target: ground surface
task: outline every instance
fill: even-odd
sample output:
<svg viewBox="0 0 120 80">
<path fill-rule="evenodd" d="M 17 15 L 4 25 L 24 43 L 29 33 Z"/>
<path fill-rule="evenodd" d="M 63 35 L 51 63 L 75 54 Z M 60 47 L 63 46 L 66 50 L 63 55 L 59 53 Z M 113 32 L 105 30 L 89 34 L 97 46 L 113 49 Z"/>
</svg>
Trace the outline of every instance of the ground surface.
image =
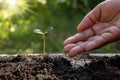
<svg viewBox="0 0 120 80">
<path fill-rule="evenodd" d="M 80 59 L 82 58 L 86 59 L 90 59 L 92 62 L 88 64 L 87 63 L 83 66 L 78 66 L 76 67 L 70 64 L 72 63 L 67 59 L 60 56 L 48 56 L 34 55 L 19 55 L 17 56 L 4 56 L 0 57 L 0 80 L 120 80 L 120 56 L 110 57 L 112 58 L 104 57 L 92 57 L 88 55 L 84 57 L 80 57 Z"/>
</svg>

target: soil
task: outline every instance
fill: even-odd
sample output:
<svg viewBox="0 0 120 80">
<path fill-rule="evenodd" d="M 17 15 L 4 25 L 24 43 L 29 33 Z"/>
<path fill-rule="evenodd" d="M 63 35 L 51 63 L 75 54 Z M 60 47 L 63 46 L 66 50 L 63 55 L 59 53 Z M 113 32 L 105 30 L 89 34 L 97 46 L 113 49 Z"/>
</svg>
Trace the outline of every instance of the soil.
<svg viewBox="0 0 120 80">
<path fill-rule="evenodd" d="M 65 57 L 60 56 L 40 55 L 18 55 L 16 56 L 1 56 L 0 59 L 0 80 L 120 80 L 120 56 L 108 57 L 95 57 L 88 55 L 84 57 L 79 57 L 77 61 L 84 60 L 84 61 L 89 60 L 89 63 L 84 63 L 84 65 L 79 64 L 77 63 L 79 66 L 74 66 L 77 64 L 75 63 L 73 64 L 72 64 L 70 59 L 68 59 Z"/>
</svg>

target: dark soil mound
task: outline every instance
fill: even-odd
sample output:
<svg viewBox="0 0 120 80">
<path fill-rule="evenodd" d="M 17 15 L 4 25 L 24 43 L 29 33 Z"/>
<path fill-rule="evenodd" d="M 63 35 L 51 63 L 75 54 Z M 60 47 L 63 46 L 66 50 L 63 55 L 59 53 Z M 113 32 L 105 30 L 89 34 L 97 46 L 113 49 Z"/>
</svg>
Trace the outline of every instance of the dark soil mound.
<svg viewBox="0 0 120 80">
<path fill-rule="evenodd" d="M 60 56 L 51 56 L 45 55 L 47 56 L 37 55 L 20 55 L 16 56 L 1 56 L 0 59 L 0 80 L 120 80 L 120 56 L 108 57 L 92 57 L 88 55 L 87 59 L 90 59 L 91 61 L 91 63 L 89 64 L 85 64 L 84 66 L 74 67 L 72 66 L 71 61 L 70 61 L 67 59 Z"/>
</svg>

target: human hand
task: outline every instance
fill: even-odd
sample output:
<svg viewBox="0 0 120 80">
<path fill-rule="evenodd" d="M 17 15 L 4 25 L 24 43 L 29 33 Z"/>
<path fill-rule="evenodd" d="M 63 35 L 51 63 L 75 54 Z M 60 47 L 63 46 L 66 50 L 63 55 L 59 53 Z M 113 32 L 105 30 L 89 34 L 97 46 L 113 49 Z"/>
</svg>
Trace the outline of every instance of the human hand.
<svg viewBox="0 0 120 80">
<path fill-rule="evenodd" d="M 97 6 L 90 12 L 86 15 L 82 21 L 78 26 L 78 29 L 79 33 L 75 34 L 76 35 L 72 36 L 64 41 L 64 51 L 66 54 L 67 52 L 70 57 L 76 56 L 76 55 L 81 53 L 84 52 L 90 51 L 103 46 L 104 45 L 120 39 L 120 0 L 107 0 L 101 3 Z"/>
</svg>

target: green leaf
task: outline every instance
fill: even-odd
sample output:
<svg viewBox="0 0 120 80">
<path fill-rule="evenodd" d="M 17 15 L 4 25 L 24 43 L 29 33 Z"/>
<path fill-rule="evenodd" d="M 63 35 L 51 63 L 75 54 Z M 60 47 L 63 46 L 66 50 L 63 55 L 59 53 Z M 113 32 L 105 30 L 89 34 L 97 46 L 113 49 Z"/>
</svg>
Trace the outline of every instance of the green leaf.
<svg viewBox="0 0 120 80">
<path fill-rule="evenodd" d="M 40 29 L 36 29 L 32 32 L 39 34 L 44 34 Z"/>
<path fill-rule="evenodd" d="M 48 27 L 47 31 L 44 33 L 48 33 L 53 30 L 53 27 Z"/>
</svg>

